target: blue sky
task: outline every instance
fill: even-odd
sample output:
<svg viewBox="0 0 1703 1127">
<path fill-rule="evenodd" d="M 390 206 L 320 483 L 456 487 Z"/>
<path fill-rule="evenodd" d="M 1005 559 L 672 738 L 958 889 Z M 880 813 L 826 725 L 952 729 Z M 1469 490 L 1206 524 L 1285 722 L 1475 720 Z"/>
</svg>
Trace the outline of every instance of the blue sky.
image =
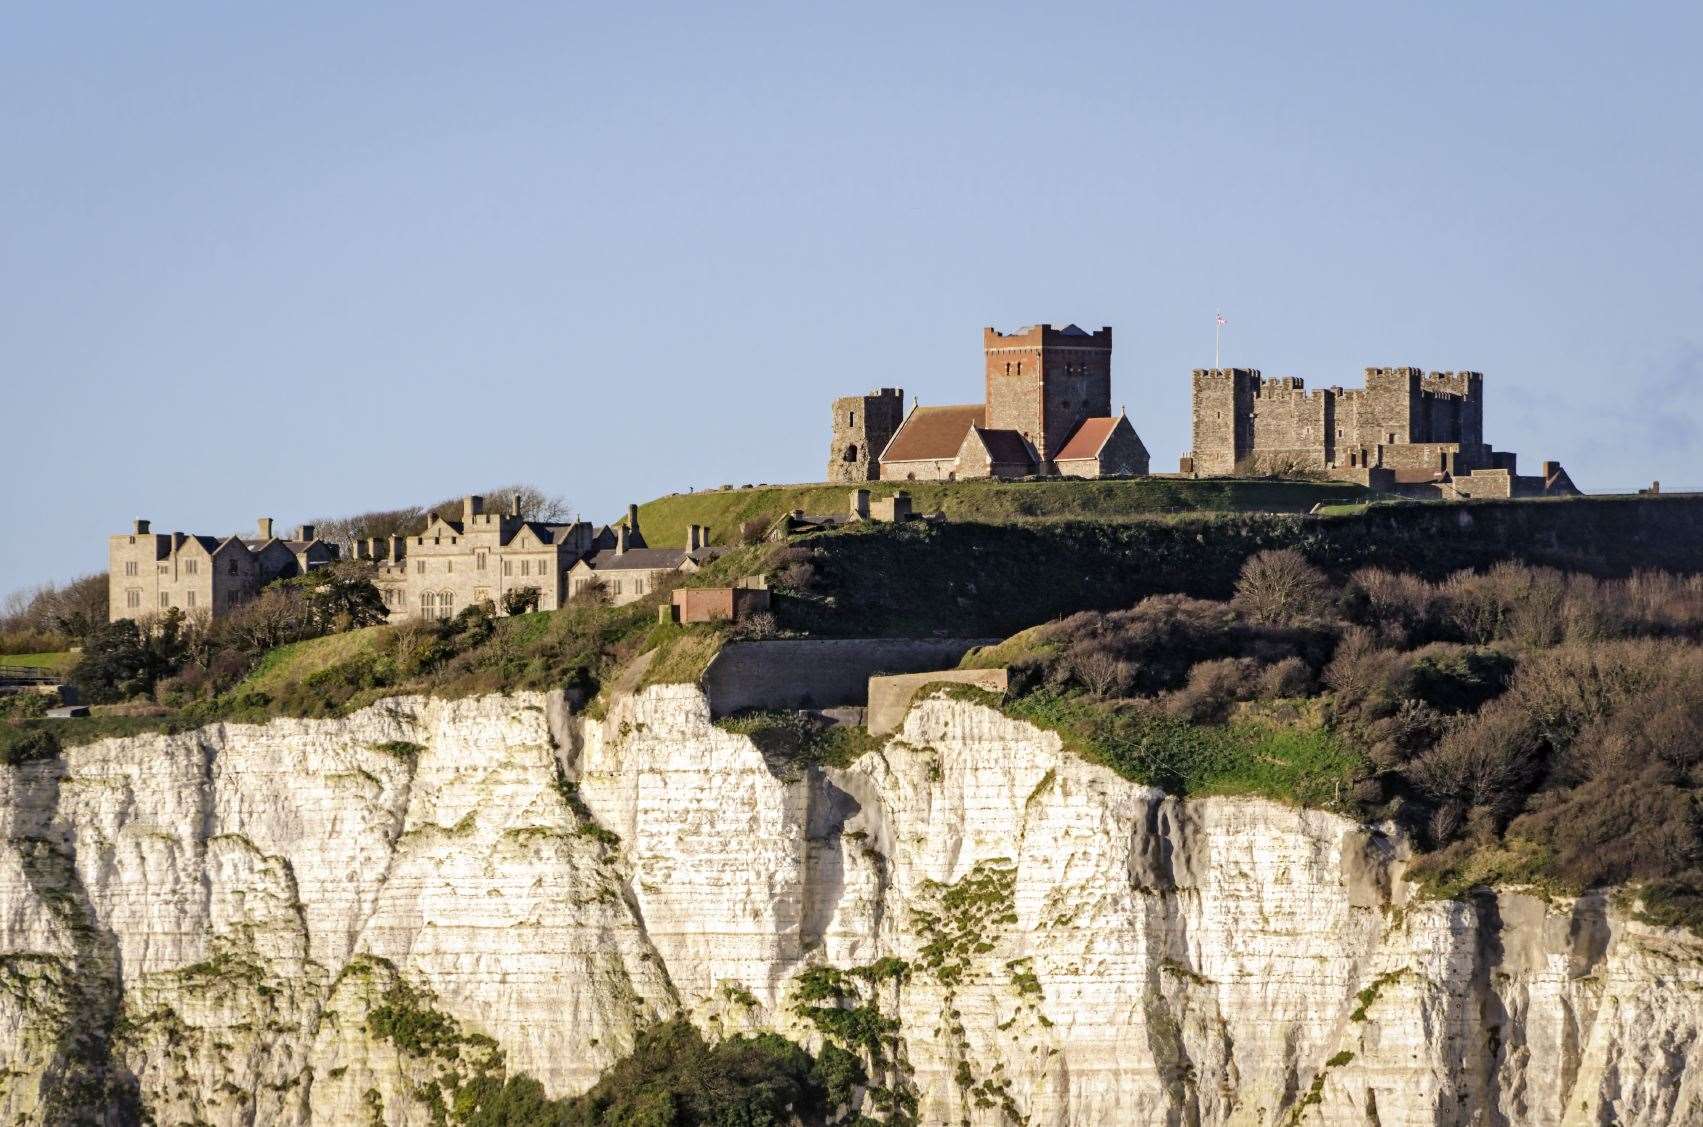
<svg viewBox="0 0 1703 1127">
<path fill-rule="evenodd" d="M 1187 448 L 1188 370 L 1211 362 L 1214 312 L 1228 316 L 1224 361 L 1351 386 L 1367 364 L 1486 371 L 1488 436 L 1530 465 L 1555 456 L 1586 489 L 1664 482 L 1703 487 L 1703 92 L 1695 56 L 1703 25 L 1697 5 L 661 5 L 61 5 L 1 15 L 0 356 L 5 412 L 0 591 L 104 568 L 104 536 L 145 515 L 159 528 L 212 532 L 431 500 L 515 478 L 563 493 L 593 519 L 676 488 L 821 476 L 830 396 L 896 383 L 926 403 L 979 397 L 979 329 L 1044 321 L 1116 326 L 1113 400 L 1126 406 L 1161 469 Z"/>
</svg>

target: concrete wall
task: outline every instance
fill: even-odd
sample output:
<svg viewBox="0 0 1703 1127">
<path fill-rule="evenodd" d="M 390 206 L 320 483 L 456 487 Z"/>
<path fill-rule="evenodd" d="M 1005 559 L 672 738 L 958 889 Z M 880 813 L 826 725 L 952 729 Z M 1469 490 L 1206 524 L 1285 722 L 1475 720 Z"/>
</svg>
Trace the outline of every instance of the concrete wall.
<svg viewBox="0 0 1703 1127">
<path fill-rule="evenodd" d="M 1008 686 L 1008 675 L 1005 669 L 955 669 L 871 677 L 868 683 L 867 727 L 871 735 L 886 735 L 899 730 L 916 695 L 924 686 L 944 682 L 973 685 L 987 690 L 1004 693 Z"/>
<path fill-rule="evenodd" d="M 723 648 L 705 671 L 703 682 L 714 716 L 752 709 L 817 709 L 867 703 L 870 677 L 952 668 L 971 647 L 992 643 L 990 639 L 880 639 L 787 639 L 733 643 Z"/>
</svg>

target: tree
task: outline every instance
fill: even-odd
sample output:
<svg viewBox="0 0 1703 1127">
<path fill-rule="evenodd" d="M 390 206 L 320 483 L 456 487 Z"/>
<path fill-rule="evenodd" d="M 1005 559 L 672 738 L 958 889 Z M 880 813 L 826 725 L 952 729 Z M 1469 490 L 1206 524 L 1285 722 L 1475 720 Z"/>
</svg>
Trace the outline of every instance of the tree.
<svg viewBox="0 0 1703 1127">
<path fill-rule="evenodd" d="M 503 609 L 509 615 L 529 613 L 537 610 L 541 597 L 541 590 L 535 586 L 523 586 L 505 591 L 502 597 Z"/>
<path fill-rule="evenodd" d="M 161 618 L 147 622 L 125 619 L 103 625 L 87 639 L 81 659 L 70 675 L 70 679 L 88 703 L 104 703 L 151 695 L 158 681 L 176 672 L 184 662 L 183 623 L 181 612 L 174 608 Z"/>
<path fill-rule="evenodd" d="M 520 516 L 524 519 L 548 524 L 569 522 L 574 518 L 574 510 L 564 496 L 547 493 L 537 486 L 526 484 L 513 484 L 496 487 L 479 493 L 491 509 L 507 513 L 515 497 L 519 498 Z M 434 504 L 426 511 L 447 520 L 460 520 L 462 515 L 464 498 L 457 497 Z"/>
<path fill-rule="evenodd" d="M 1328 609 L 1328 585 L 1325 575 L 1306 561 L 1304 556 L 1291 548 L 1257 552 L 1246 561 L 1239 577 L 1232 602 L 1236 609 L 1255 622 L 1268 625 L 1285 625 L 1321 615 Z"/>
</svg>

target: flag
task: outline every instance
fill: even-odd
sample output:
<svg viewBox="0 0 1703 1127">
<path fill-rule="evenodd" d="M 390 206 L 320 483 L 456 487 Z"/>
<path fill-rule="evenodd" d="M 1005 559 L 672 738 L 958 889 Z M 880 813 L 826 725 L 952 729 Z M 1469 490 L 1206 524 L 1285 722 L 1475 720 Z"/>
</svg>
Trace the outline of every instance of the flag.
<svg viewBox="0 0 1703 1127">
<path fill-rule="evenodd" d="M 1216 321 L 1219 326 L 1223 326 L 1227 325 L 1227 320 L 1221 313 L 1216 316 Z"/>
</svg>

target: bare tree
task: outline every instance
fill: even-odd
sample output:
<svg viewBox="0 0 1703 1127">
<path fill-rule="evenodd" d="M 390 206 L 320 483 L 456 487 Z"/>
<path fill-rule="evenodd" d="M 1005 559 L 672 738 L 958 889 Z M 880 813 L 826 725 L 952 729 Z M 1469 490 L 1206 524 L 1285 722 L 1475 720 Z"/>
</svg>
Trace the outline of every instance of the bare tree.
<svg viewBox="0 0 1703 1127">
<path fill-rule="evenodd" d="M 1327 578 L 1294 549 L 1260 551 L 1248 559 L 1237 582 L 1233 605 L 1250 619 L 1263 624 L 1284 625 L 1321 614 L 1327 609 Z"/>
</svg>

